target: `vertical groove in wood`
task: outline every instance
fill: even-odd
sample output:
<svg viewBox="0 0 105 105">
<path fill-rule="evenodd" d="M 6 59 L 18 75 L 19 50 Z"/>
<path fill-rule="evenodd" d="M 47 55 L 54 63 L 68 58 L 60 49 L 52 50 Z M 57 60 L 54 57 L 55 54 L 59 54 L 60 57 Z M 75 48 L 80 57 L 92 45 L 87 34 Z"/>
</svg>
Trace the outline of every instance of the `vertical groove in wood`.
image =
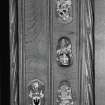
<svg viewBox="0 0 105 105">
<path fill-rule="evenodd" d="M 77 53 L 78 59 L 78 98 L 79 100 L 78 103 L 79 101 L 78 105 L 81 105 L 81 80 L 82 80 L 81 76 L 82 72 L 81 68 L 82 62 L 82 42 L 81 38 L 82 40 L 81 29 L 81 19 L 82 21 L 81 16 L 81 0 L 77 0 L 77 18 L 78 22 L 77 29 L 78 30 L 77 33 L 78 37 L 77 38 L 77 45 L 78 45 L 77 49 L 78 55 Z"/>
<path fill-rule="evenodd" d="M 82 97 L 82 105 L 95 105 L 95 98 L 94 93 L 95 89 L 94 88 L 94 71 L 95 73 L 94 68 L 94 8 L 93 10 L 94 6 L 93 1 L 91 0 L 84 0 L 82 3 L 82 10 L 81 12 L 83 13 L 82 18 L 83 18 L 82 25 L 82 34 L 81 32 L 83 39 L 83 55 L 82 70 L 82 85 L 81 92 L 82 94 L 81 93 Z"/>
<path fill-rule="evenodd" d="M 10 33 L 10 104 L 13 105 L 18 105 L 18 92 L 19 94 L 18 89 L 18 30 L 17 23 L 18 25 L 17 16 L 17 1 L 15 0 L 10 0 L 9 3 L 9 17 Z"/>
<path fill-rule="evenodd" d="M 53 87 L 53 83 L 54 79 L 53 78 L 53 74 L 52 61 L 52 57 L 53 53 L 52 55 L 53 49 L 53 0 L 49 0 L 49 40 L 50 44 L 49 53 L 49 67 L 50 77 L 49 75 L 50 81 L 49 79 L 50 84 L 49 82 L 50 88 L 50 105 L 53 105 L 54 101 L 53 103 L 54 99 L 53 98 L 54 95 L 52 94 L 54 93 L 53 90 L 54 92 Z"/>
</svg>

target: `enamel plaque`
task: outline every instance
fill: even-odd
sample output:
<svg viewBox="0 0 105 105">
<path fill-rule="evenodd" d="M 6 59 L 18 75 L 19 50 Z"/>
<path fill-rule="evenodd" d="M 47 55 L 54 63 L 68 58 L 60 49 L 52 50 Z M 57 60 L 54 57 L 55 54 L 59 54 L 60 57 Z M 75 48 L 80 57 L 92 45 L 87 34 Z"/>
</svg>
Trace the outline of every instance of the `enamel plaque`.
<svg viewBox="0 0 105 105">
<path fill-rule="evenodd" d="M 60 85 L 58 88 L 57 94 L 57 98 L 56 102 L 57 104 L 55 105 L 74 105 L 73 99 L 72 96 L 72 89 L 70 85 L 69 81 L 64 80 L 66 81 L 62 81 L 61 80 Z"/>
<path fill-rule="evenodd" d="M 63 22 L 64 23 L 70 23 L 71 22 L 73 17 L 72 16 L 72 0 L 57 0 L 57 14 L 59 18 L 59 20 Z"/>
<path fill-rule="evenodd" d="M 39 80 L 35 79 L 35 80 L 30 82 L 28 85 L 28 90 L 29 94 L 28 95 L 30 104 L 28 105 L 44 105 L 45 99 L 45 97 L 44 93 L 45 89 L 44 84 Z"/>
<path fill-rule="evenodd" d="M 70 66 L 72 63 L 72 47 L 70 39 L 67 37 L 61 37 L 58 41 L 57 49 L 57 53 L 56 60 L 59 66 Z"/>
</svg>

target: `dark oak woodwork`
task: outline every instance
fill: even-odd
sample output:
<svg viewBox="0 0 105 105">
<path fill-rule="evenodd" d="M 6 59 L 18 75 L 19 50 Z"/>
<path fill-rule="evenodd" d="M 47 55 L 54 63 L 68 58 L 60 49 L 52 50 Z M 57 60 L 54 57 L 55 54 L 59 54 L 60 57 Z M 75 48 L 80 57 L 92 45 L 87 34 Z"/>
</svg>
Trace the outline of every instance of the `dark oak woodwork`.
<svg viewBox="0 0 105 105">
<path fill-rule="evenodd" d="M 60 105 L 58 101 L 66 102 L 69 97 L 69 105 L 95 105 L 94 98 L 94 4 L 93 0 L 67 0 L 72 3 L 69 8 L 69 10 L 67 6 L 64 10 L 68 10 L 66 12 L 62 10 L 63 16 L 59 15 L 59 12 L 62 7 L 57 10 L 58 2 L 60 0 L 10 0 L 10 61 L 11 59 L 10 66 L 10 71 L 11 101 L 11 105 Z M 68 65 L 69 66 L 61 66 L 57 61 L 57 51 L 61 46 L 63 53 L 65 53 L 64 48 L 69 45 L 71 45 L 71 47 L 68 58 L 70 59 Z M 57 94 L 61 94 L 60 91 L 62 85 L 66 85 L 65 89 L 67 86 L 69 94 L 67 98 L 65 95 L 65 99 L 60 98 Z M 66 20 L 63 18 L 68 11 L 70 18 L 65 18 L 69 20 Z M 64 38 L 66 39 L 62 41 L 61 45 L 58 46 L 59 39 Z M 63 92 L 61 96 L 64 94 L 67 92 Z M 65 60 L 65 57 L 61 59 Z M 63 104 L 66 105 L 68 104 Z"/>
</svg>

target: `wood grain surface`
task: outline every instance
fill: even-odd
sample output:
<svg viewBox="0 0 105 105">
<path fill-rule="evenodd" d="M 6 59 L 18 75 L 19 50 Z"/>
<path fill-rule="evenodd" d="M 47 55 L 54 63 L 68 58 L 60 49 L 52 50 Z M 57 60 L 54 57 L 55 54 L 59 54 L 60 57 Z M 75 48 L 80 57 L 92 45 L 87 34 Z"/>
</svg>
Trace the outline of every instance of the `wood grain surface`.
<svg viewBox="0 0 105 105">
<path fill-rule="evenodd" d="M 48 105 L 49 95 L 48 96 L 49 90 L 49 56 L 49 41 L 48 26 L 49 20 L 47 16 L 48 16 L 47 10 L 48 10 L 47 0 L 25 0 L 24 3 L 24 35 L 23 39 L 24 45 L 23 51 L 24 55 L 24 60 L 23 62 L 25 63 L 24 70 L 25 71 L 24 74 L 25 87 L 23 88 L 26 88 L 25 93 L 27 90 L 27 84 L 31 81 L 37 79 L 43 82 L 45 86 L 45 100 L 46 98 L 45 104 Z M 25 104 L 29 105 L 28 100 L 28 96 L 26 92 L 26 97 Z"/>
</svg>

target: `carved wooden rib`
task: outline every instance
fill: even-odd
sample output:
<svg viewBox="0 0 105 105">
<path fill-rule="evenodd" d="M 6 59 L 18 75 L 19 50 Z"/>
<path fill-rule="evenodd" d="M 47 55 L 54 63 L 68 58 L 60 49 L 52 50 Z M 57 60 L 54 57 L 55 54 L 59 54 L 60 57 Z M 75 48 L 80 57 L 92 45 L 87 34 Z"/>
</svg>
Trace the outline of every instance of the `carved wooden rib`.
<svg viewBox="0 0 105 105">
<path fill-rule="evenodd" d="M 82 70 L 82 83 L 81 86 L 82 84 L 81 92 L 82 90 L 81 94 L 82 93 L 81 105 L 95 105 L 95 99 L 94 101 L 95 97 L 94 92 L 95 91 L 94 86 L 94 81 L 95 83 L 94 78 L 95 80 L 94 75 L 94 54 L 95 56 L 94 51 L 94 7 L 93 0 L 83 0 L 82 9 L 82 14 L 83 12 L 82 17 L 83 19 L 82 24 L 82 28 L 81 26 L 82 32 L 81 32 L 83 39 L 83 55 Z"/>
<path fill-rule="evenodd" d="M 10 0 L 9 5 L 10 9 L 9 7 L 10 10 L 8 11 L 10 12 L 9 15 L 10 29 L 10 89 L 11 95 L 10 93 L 11 98 L 10 98 L 11 100 L 10 101 L 11 105 L 18 105 L 18 92 L 19 94 L 18 89 L 18 36 L 17 23 L 18 25 L 17 20 L 17 0 Z"/>
</svg>

